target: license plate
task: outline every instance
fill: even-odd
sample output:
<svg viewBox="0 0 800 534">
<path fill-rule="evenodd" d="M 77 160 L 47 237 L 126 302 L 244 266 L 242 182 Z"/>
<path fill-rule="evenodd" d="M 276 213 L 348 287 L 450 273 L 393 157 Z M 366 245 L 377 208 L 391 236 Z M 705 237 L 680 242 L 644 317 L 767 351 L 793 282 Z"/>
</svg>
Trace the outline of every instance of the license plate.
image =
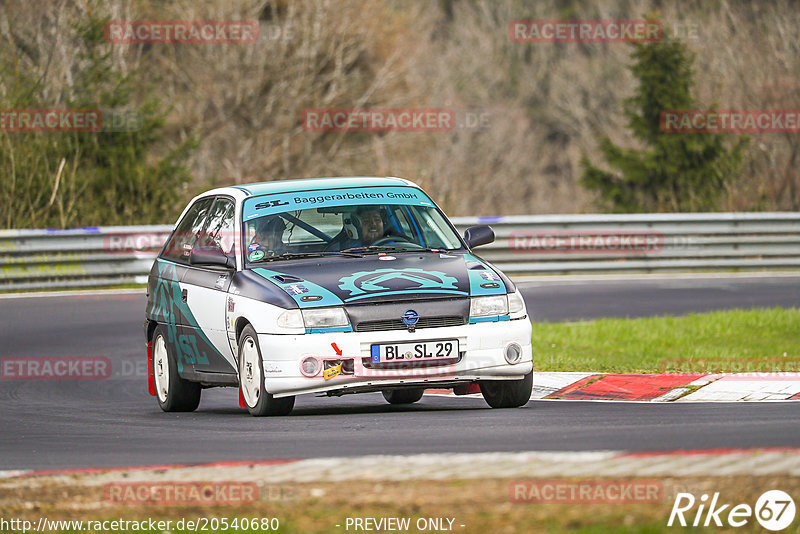
<svg viewBox="0 0 800 534">
<path fill-rule="evenodd" d="M 408 343 L 377 345 L 371 345 L 371 354 L 373 363 L 382 363 L 416 361 L 425 361 L 445 359 L 455 359 L 459 357 L 458 340 L 440 340 L 415 343 Z"/>
</svg>

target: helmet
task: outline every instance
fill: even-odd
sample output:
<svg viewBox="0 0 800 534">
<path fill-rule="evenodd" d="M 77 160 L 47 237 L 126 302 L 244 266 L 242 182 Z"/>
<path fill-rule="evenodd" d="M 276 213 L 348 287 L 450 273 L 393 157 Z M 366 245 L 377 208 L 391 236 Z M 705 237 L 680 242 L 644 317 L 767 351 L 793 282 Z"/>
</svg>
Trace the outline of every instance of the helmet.
<svg viewBox="0 0 800 534">
<path fill-rule="evenodd" d="M 360 238 L 360 234 L 359 229 L 355 222 L 356 216 L 353 214 L 345 217 L 343 223 L 343 228 L 348 238 L 353 240 L 357 240 Z"/>
</svg>

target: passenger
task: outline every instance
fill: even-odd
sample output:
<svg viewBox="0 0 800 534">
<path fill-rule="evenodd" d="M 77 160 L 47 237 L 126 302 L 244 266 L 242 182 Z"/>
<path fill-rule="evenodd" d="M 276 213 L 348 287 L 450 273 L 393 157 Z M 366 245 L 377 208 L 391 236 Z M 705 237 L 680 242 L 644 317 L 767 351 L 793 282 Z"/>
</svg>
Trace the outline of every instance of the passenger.
<svg viewBox="0 0 800 534">
<path fill-rule="evenodd" d="M 283 251 L 283 244 L 282 237 L 286 227 L 284 222 L 279 216 L 265 221 L 256 221 L 256 231 L 254 236 L 250 243 L 251 248 L 255 244 L 268 256 L 280 255 Z"/>
</svg>

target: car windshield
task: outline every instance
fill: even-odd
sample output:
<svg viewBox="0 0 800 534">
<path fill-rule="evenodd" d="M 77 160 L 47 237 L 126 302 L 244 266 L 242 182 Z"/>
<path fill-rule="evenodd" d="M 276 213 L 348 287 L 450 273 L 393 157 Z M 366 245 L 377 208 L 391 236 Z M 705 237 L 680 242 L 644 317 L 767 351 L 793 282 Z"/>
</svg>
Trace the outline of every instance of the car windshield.
<svg viewBox="0 0 800 534">
<path fill-rule="evenodd" d="M 304 256 L 340 255 L 358 255 L 385 252 L 395 252 L 460 249 L 463 245 L 442 214 L 421 190 L 409 187 L 366 187 L 265 195 L 246 199 L 243 208 L 243 244 L 247 259 L 251 263 L 288 259 Z"/>
</svg>

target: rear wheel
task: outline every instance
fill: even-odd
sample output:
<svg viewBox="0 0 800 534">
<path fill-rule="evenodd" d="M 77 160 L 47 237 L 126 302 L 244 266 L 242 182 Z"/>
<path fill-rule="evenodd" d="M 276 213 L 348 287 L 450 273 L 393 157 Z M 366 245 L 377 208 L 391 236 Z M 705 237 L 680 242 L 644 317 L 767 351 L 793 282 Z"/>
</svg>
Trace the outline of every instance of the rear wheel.
<svg viewBox="0 0 800 534">
<path fill-rule="evenodd" d="M 480 382 L 480 386 L 481 392 L 486 402 L 493 408 L 514 408 L 523 406 L 530 400 L 533 382 L 533 376 L 532 372 L 524 376 L 523 380 L 507 381 L 503 380 L 487 381 Z"/>
<path fill-rule="evenodd" d="M 155 328 L 153 339 L 153 372 L 158 404 L 164 412 L 187 412 L 194 411 L 199 405 L 201 394 L 200 384 L 183 379 L 179 375 L 174 354 L 167 341 L 164 327 L 160 325 Z"/>
<path fill-rule="evenodd" d="M 293 409 L 295 397 L 274 398 L 272 394 L 268 393 L 265 388 L 264 381 L 263 363 L 256 333 L 252 326 L 246 325 L 240 336 L 238 353 L 239 359 L 239 382 L 245 404 L 250 414 L 256 416 L 288 415 Z"/>
<path fill-rule="evenodd" d="M 417 402 L 422 398 L 425 389 L 417 388 L 413 388 L 410 389 L 383 390 L 382 393 L 386 401 L 392 404 L 411 404 Z"/>
</svg>

